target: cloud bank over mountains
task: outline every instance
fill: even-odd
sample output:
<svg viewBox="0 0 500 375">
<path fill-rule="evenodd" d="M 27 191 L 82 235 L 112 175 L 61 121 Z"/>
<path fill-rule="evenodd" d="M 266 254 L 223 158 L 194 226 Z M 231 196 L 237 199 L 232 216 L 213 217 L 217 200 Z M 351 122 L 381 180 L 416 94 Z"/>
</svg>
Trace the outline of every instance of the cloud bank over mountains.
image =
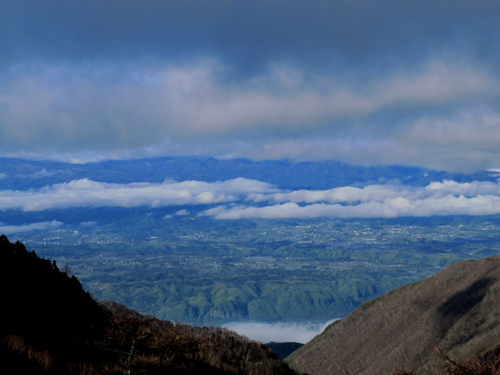
<svg viewBox="0 0 500 375">
<path fill-rule="evenodd" d="M 78 161 L 147 157 L 166 155 L 202 155 L 231 158 L 272 159 L 326 159 L 364 165 L 401 164 L 459 171 L 470 171 L 498 167 L 500 132 L 500 24 L 500 6 L 497 1 L 456 2 L 419 0 L 414 2 L 388 1 L 301 1 L 287 2 L 251 1 L 117 1 L 76 0 L 71 2 L 24 0 L 0 3 L 0 77 L 0 155 Z"/>
<path fill-rule="evenodd" d="M 0 223 L 0 231 L 1 233 L 6 235 L 20 233 L 24 232 L 35 231 L 54 230 L 62 226 L 65 224 L 59 221 L 54 220 L 49 222 L 42 222 L 34 223 L 23 225 L 1 225 L 3 223 Z"/>
<path fill-rule="evenodd" d="M 268 184 L 257 181 L 238 178 L 228 181 L 211 183 L 196 181 L 153 183 L 146 182 L 125 184 L 118 184 L 98 182 L 86 179 L 74 180 L 68 183 L 57 184 L 37 190 L 21 191 L 4 190 L 0 192 L 0 210 L 13 209 L 20 209 L 26 212 L 75 207 L 138 207 L 142 206 L 157 207 L 176 205 L 214 204 L 238 201 L 241 196 L 276 191 Z"/>
<path fill-rule="evenodd" d="M 124 156 L 145 156 L 169 150 L 172 155 L 196 153 L 257 159 L 306 158 L 321 159 L 347 159 L 362 164 L 368 162 L 382 164 L 398 163 L 416 164 L 412 161 L 417 155 L 430 167 L 457 169 L 447 163 L 459 157 L 463 168 L 475 170 L 484 166 L 495 167 L 494 163 L 484 163 L 498 158 L 495 146 L 500 140 L 500 114 L 494 107 L 500 98 L 500 79 L 490 72 L 448 61 L 433 61 L 413 71 L 397 71 L 368 79 L 363 85 L 354 85 L 340 77 L 321 75 L 310 77 L 304 71 L 286 66 L 271 67 L 269 72 L 239 84 L 225 83 L 216 72 L 229 69 L 215 60 L 193 66 L 167 67 L 149 73 L 152 77 L 137 77 L 138 82 L 128 83 L 121 80 L 109 82 L 98 77 L 77 77 L 81 74 L 58 74 L 48 80 L 46 71 L 13 79 L 0 89 L 0 100 L 6 110 L 0 111 L 0 122 L 3 128 L 3 148 L 8 150 L 14 147 L 36 151 L 45 143 L 53 143 L 63 151 L 98 148 L 120 155 L 119 149 L 136 148 L 136 153 L 124 152 Z M 475 152 L 475 157 L 460 158 Z"/>
<path fill-rule="evenodd" d="M 28 212 L 77 207 L 147 207 L 156 208 L 170 206 L 202 206 L 194 210 L 180 209 L 175 212 L 176 216 L 196 215 L 224 219 L 261 218 L 268 219 L 328 217 L 337 218 L 364 218 L 373 217 L 388 218 L 406 216 L 458 215 L 487 215 L 500 213 L 500 183 L 484 182 L 459 183 L 454 181 L 433 182 L 424 187 L 413 187 L 400 184 L 370 185 L 361 188 L 349 186 L 324 190 L 303 190 L 287 191 L 278 189 L 267 183 L 243 178 L 210 183 L 197 181 L 150 183 L 145 182 L 125 184 L 104 183 L 83 179 L 46 187 L 37 190 L 19 191 L 5 190 L 0 192 L 0 210 L 20 210 Z"/>
</svg>

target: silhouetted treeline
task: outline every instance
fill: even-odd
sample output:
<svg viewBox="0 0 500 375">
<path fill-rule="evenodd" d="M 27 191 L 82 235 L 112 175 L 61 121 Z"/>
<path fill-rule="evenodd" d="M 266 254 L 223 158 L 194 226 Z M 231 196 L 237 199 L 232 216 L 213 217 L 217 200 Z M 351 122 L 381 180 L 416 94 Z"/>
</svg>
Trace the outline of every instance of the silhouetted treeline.
<svg viewBox="0 0 500 375">
<path fill-rule="evenodd" d="M 296 342 L 278 342 L 270 341 L 272 342 L 266 343 L 266 347 L 267 346 L 273 350 L 279 358 L 283 359 L 287 357 L 293 352 L 303 346 L 304 344 Z"/>
<path fill-rule="evenodd" d="M 0 324 L 0 337 L 10 335 L 22 337 L 41 351 L 49 351 L 52 356 L 64 358 L 71 361 L 79 361 L 81 356 L 89 355 L 86 343 L 94 339 L 99 329 L 106 324 L 106 314 L 83 288 L 77 278 L 59 270 L 56 262 L 41 258 L 33 251 L 27 251 L 24 245 L 19 242 L 13 244 L 4 236 L 0 236 L 0 287 L 2 298 L 2 320 L 4 324 Z"/>
<path fill-rule="evenodd" d="M 167 368 L 169 374 L 291 374 L 295 373 L 280 361 L 274 352 L 261 343 L 252 341 L 225 328 L 217 327 L 198 327 L 164 321 L 148 316 L 142 315 L 121 305 L 109 301 L 102 304 L 112 313 L 113 323 L 105 337 L 106 341 L 98 344 L 103 350 L 108 352 L 112 360 L 104 370 L 107 374 L 122 371 L 141 374 L 157 374 L 164 373 Z"/>
<path fill-rule="evenodd" d="M 278 358 L 274 352 L 262 344 L 248 339 L 224 328 L 208 327 L 195 327 L 163 321 L 140 314 L 121 305 L 110 302 L 98 303 L 84 290 L 76 277 L 60 270 L 55 262 L 38 257 L 35 252 L 26 250 L 25 246 L 18 242 L 13 244 L 4 236 L 0 236 L 0 292 L 3 298 L 3 316 L 0 322 L 0 373 L 5 374 L 176 374 L 232 374 L 291 375 L 296 374 Z"/>
</svg>

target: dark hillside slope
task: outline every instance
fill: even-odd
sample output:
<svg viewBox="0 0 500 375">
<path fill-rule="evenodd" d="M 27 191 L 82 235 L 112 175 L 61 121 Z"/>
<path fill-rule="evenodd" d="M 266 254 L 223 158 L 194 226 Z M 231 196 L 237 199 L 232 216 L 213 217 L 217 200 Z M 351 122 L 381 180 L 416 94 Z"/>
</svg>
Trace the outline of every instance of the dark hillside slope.
<svg viewBox="0 0 500 375">
<path fill-rule="evenodd" d="M 271 341 L 271 342 L 265 344 L 270 348 L 276 353 L 279 358 L 283 358 L 283 359 L 287 357 L 296 350 L 303 346 L 304 345 L 303 343 L 293 342 L 275 342 Z"/>
<path fill-rule="evenodd" d="M 362 305 L 347 317 L 330 325 L 323 333 L 295 352 L 287 360 L 293 369 L 313 375 L 341 374 L 343 366 L 354 374 L 364 375 L 389 374 L 403 367 L 407 371 L 435 371 L 438 360 L 433 344 L 460 361 L 468 358 L 472 358 L 491 351 L 497 352 L 500 344 L 500 256 L 477 260 L 461 261 L 453 264 L 441 272 L 429 278 L 416 283 L 406 285 Z"/>
<path fill-rule="evenodd" d="M 84 343 L 93 340 L 101 329 L 105 327 L 108 318 L 106 312 L 101 308 L 97 304 L 88 293 L 83 290 L 81 285 L 77 278 L 59 270 L 55 262 L 38 257 L 35 252 L 27 251 L 24 245 L 18 242 L 13 244 L 4 236 L 0 236 L 0 293 L 2 301 L 2 317 L 0 321 L 0 337 L 11 335 L 22 337 L 42 351 L 48 351 L 59 357 L 63 357 L 71 361 L 76 361 L 80 359 L 78 353 L 85 355 Z"/>
<path fill-rule="evenodd" d="M 0 295 L 2 299 L 2 316 L 0 320 L 0 374 L 176 374 L 242 374 L 273 374 L 294 375 L 292 371 L 268 348 L 226 329 L 211 327 L 194 327 L 182 324 L 175 324 L 140 314 L 121 305 L 108 302 L 99 304 L 83 289 L 77 278 L 59 270 L 56 264 L 29 251 L 19 242 L 13 244 L 4 236 L 0 236 Z"/>
</svg>

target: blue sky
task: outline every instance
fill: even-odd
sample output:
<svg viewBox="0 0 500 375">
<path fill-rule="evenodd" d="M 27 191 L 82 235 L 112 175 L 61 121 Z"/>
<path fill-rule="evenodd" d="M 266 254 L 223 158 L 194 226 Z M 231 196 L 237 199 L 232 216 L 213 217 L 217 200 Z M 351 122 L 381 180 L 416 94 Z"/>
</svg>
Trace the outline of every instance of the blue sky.
<svg viewBox="0 0 500 375">
<path fill-rule="evenodd" d="M 0 156 L 63 160 L 72 162 L 171 155 L 202 155 L 229 158 L 317 160 L 330 159 L 362 165 L 402 164 L 465 172 L 500 167 L 500 3 L 496 1 L 286 1 L 136 1 L 116 0 L 30 1 L 0 1 Z"/>
</svg>

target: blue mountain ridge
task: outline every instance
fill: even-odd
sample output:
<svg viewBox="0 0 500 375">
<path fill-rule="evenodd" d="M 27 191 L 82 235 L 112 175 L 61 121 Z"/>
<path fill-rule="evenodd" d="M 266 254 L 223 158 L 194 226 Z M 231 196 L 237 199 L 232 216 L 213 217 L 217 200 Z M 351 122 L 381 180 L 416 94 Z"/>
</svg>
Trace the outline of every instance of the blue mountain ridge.
<svg viewBox="0 0 500 375">
<path fill-rule="evenodd" d="M 344 186 L 361 186 L 391 182 L 414 186 L 425 186 L 432 181 L 453 180 L 458 182 L 485 181 L 496 181 L 497 177 L 486 171 L 480 171 L 471 174 L 453 173 L 406 166 L 376 166 L 366 167 L 347 164 L 336 161 L 304 161 L 298 162 L 290 160 L 264 161 L 253 161 L 245 159 L 222 160 L 210 157 L 162 157 L 155 158 L 128 160 L 114 160 L 81 164 L 74 164 L 52 161 L 37 161 L 9 158 L 0 158 L 0 190 L 24 190 L 35 189 L 54 184 L 85 178 L 96 181 L 112 183 L 153 182 L 159 183 L 167 179 L 180 181 L 195 180 L 211 182 L 232 179 L 240 177 L 266 182 L 283 189 L 326 189 Z"/>
</svg>

